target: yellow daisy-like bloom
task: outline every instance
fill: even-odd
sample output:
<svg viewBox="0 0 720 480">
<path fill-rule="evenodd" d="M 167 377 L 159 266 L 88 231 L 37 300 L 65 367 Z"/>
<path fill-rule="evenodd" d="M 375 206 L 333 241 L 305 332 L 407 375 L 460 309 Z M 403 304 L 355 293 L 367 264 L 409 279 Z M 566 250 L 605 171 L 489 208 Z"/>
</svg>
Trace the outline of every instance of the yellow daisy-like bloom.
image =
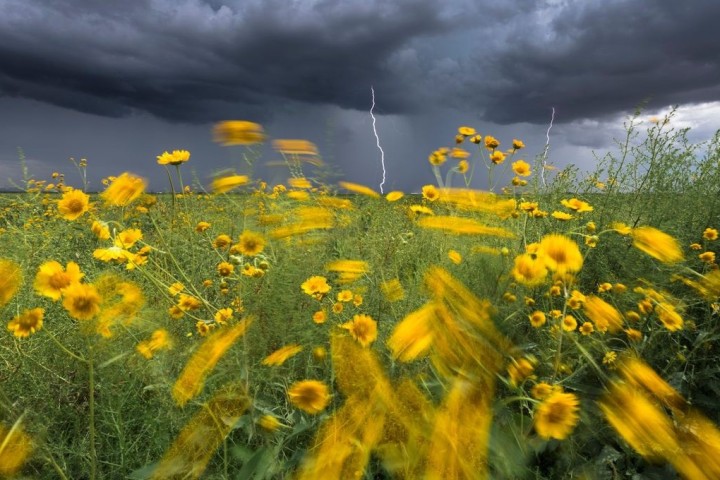
<svg viewBox="0 0 720 480">
<path fill-rule="evenodd" d="M 17 426 L 10 429 L 6 428 L 4 425 L 0 424 L 0 456 L 0 476 L 9 477 L 19 472 L 30 455 L 33 449 L 31 440 L 24 432 L 21 426 Z"/>
<path fill-rule="evenodd" d="M 92 233 L 100 240 L 106 240 L 110 238 L 110 232 L 108 224 L 104 222 L 95 220 L 92 225 L 91 228 Z"/>
<path fill-rule="evenodd" d="M 351 290 L 342 290 L 342 291 L 338 293 L 337 298 L 339 302 L 349 302 L 353 300 L 353 294 Z"/>
<path fill-rule="evenodd" d="M 447 159 L 447 155 L 438 151 L 434 151 L 428 158 L 429 161 L 431 165 L 436 166 L 440 166 L 445 163 Z"/>
<path fill-rule="evenodd" d="M 173 386 L 172 395 L 177 405 L 181 407 L 186 405 L 188 401 L 195 397 L 203 390 L 206 379 L 227 352 L 247 330 L 254 320 L 254 317 L 249 317 L 230 327 L 219 329 L 199 345 L 185 365 L 182 372 Z M 216 432 L 217 424 L 214 420 L 207 419 L 214 425 L 211 430 Z M 205 445 L 205 435 L 200 442 Z M 211 414 L 209 417 L 219 418 Z"/>
<path fill-rule="evenodd" d="M 460 160 L 456 168 L 459 173 L 464 175 L 469 169 L 469 164 L 467 160 Z"/>
<path fill-rule="evenodd" d="M 80 320 L 89 320 L 96 316 L 101 310 L 102 298 L 99 294 L 95 286 L 88 284 L 75 283 L 68 286 L 63 293 L 63 306 L 71 317 Z"/>
<path fill-rule="evenodd" d="M 545 382 L 539 382 L 531 388 L 530 392 L 533 397 L 539 400 L 545 399 L 553 393 L 556 392 L 562 392 L 562 387 L 555 385 L 551 385 Z"/>
<path fill-rule="evenodd" d="M 232 240 L 230 236 L 226 234 L 222 234 L 217 236 L 213 242 L 213 246 L 218 249 L 224 249 L 228 247 L 232 242 Z"/>
<path fill-rule="evenodd" d="M 318 346 L 313 349 L 312 354 L 314 360 L 318 362 L 320 362 L 324 361 L 327 356 L 327 352 L 326 348 L 321 346 Z"/>
<path fill-rule="evenodd" d="M 234 266 L 231 263 L 227 262 L 222 262 L 217 265 L 217 269 L 218 273 L 221 277 L 226 277 L 230 275 L 231 275 L 234 270 Z"/>
<path fill-rule="evenodd" d="M 664 263 L 670 264 L 679 262 L 684 259 L 683 253 L 677 240 L 671 236 L 657 229 L 647 226 L 635 228 L 630 232 L 633 239 L 633 244 L 636 248 Z"/>
<path fill-rule="evenodd" d="M 515 387 L 519 385 L 533 373 L 535 369 L 535 363 L 534 359 L 522 358 L 521 359 L 512 361 L 509 365 L 507 370 L 511 385 Z"/>
<path fill-rule="evenodd" d="M 569 200 L 565 199 L 561 200 L 561 204 L 567 208 L 575 211 L 579 213 L 589 212 L 594 210 L 592 206 L 591 206 L 586 202 L 580 200 L 576 198 L 573 198 Z"/>
<path fill-rule="evenodd" d="M 522 141 L 517 139 L 513 139 L 512 144 L 514 150 L 518 150 L 521 149 L 525 147 L 525 145 Z"/>
<path fill-rule="evenodd" d="M 115 236 L 114 243 L 117 246 L 121 248 L 128 249 L 135 245 L 136 242 L 142 239 L 143 235 L 140 229 L 127 229 L 120 232 Z"/>
<path fill-rule="evenodd" d="M 525 186 L 527 185 L 527 181 L 516 176 L 511 180 L 511 184 L 514 186 Z"/>
<path fill-rule="evenodd" d="M 544 261 L 531 254 L 520 254 L 515 259 L 512 274 L 515 280 L 520 283 L 527 286 L 536 286 L 542 284 L 547 277 L 548 270 Z"/>
<path fill-rule="evenodd" d="M 622 329 L 623 319 L 621 314 L 615 307 L 596 296 L 590 295 L 585 298 L 583 305 L 584 312 L 593 322 L 598 331 L 602 332 L 609 331 L 612 333 L 617 333 Z"/>
<path fill-rule="evenodd" d="M 643 314 L 647 315 L 653 311 L 654 307 L 654 306 L 650 300 L 650 299 L 646 298 L 638 302 L 638 308 Z"/>
<path fill-rule="evenodd" d="M 242 275 L 251 277 L 256 278 L 262 277 L 265 273 L 265 271 L 250 264 L 248 262 L 243 266 Z"/>
<path fill-rule="evenodd" d="M 561 221 L 568 221 L 574 218 L 572 215 L 565 212 L 555 211 L 550 215 L 554 218 Z"/>
<path fill-rule="evenodd" d="M 630 235 L 632 232 L 632 228 L 629 226 L 621 222 L 614 222 L 611 224 L 611 228 L 621 235 Z"/>
<path fill-rule="evenodd" d="M 284 426 L 276 417 L 272 415 L 266 414 L 261 417 L 257 422 L 259 426 L 263 429 L 268 432 L 273 432 L 280 428 Z"/>
<path fill-rule="evenodd" d="M 706 228 L 703 233 L 703 238 L 710 241 L 713 241 L 718 239 L 718 230 L 713 228 Z"/>
<path fill-rule="evenodd" d="M 248 121 L 232 120 L 217 123 L 213 128 L 214 141 L 224 146 L 241 145 L 251 145 L 261 143 L 265 140 L 265 136 L 263 128 L 260 124 Z"/>
<path fill-rule="evenodd" d="M 278 139 L 273 141 L 273 148 L 283 154 L 288 155 L 307 155 L 314 156 L 318 155 L 318 149 L 316 145 L 310 141 L 302 139 Z"/>
<path fill-rule="evenodd" d="M 198 233 L 201 233 L 206 231 L 207 230 L 212 226 L 209 222 L 201 221 L 196 225 L 195 231 Z"/>
<path fill-rule="evenodd" d="M 698 255 L 698 258 L 702 261 L 711 264 L 715 262 L 716 256 L 715 252 L 710 251 L 706 251 Z"/>
<path fill-rule="evenodd" d="M 315 323 L 317 324 L 321 324 L 325 322 L 327 318 L 327 313 L 323 310 L 319 310 L 314 313 L 312 318 Z"/>
<path fill-rule="evenodd" d="M 535 430 L 542 438 L 547 439 L 554 438 L 558 440 L 562 440 L 568 437 L 578 423 L 579 419 L 578 411 L 579 407 L 579 400 L 576 395 L 569 393 L 556 392 L 547 397 L 535 410 L 534 418 Z"/>
<path fill-rule="evenodd" d="M 228 308 L 219 309 L 215 314 L 214 317 L 215 322 L 222 325 L 230 321 L 233 317 L 233 313 L 234 313 L 233 309 L 228 307 Z"/>
<path fill-rule="evenodd" d="M 214 179 L 211 184 L 211 191 L 218 194 L 225 193 L 236 188 L 243 186 L 249 183 L 249 177 L 245 175 L 232 175 L 230 176 L 222 177 Z"/>
<path fill-rule="evenodd" d="M 89 207 L 89 196 L 80 190 L 71 190 L 64 193 L 63 194 L 57 205 L 60 214 L 65 220 L 74 221 L 88 211 Z"/>
<path fill-rule="evenodd" d="M 448 253 L 448 257 L 450 261 L 456 265 L 459 265 L 462 261 L 462 255 L 458 252 L 455 250 L 449 250 Z"/>
<path fill-rule="evenodd" d="M 577 272 L 582 268 L 583 262 L 583 257 L 577 244 L 569 238 L 559 234 L 551 234 L 545 236 L 540 242 L 538 248 L 538 257 L 544 261 L 549 270 L 563 274 L 569 272 Z"/>
<path fill-rule="evenodd" d="M 437 189 L 434 185 L 426 185 L 422 187 L 422 197 L 432 202 L 438 199 L 439 197 L 439 193 Z"/>
<path fill-rule="evenodd" d="M 343 303 L 337 302 L 333 304 L 332 309 L 333 313 L 338 314 L 342 313 L 344 309 L 344 305 L 342 304 Z"/>
<path fill-rule="evenodd" d="M 572 290 L 571 294 L 566 303 L 570 308 L 574 310 L 579 309 L 582 305 L 584 301 L 585 303 L 586 297 L 582 293 L 577 290 Z"/>
<path fill-rule="evenodd" d="M 171 296 L 174 296 L 183 291 L 185 287 L 184 286 L 181 282 L 176 282 L 174 283 L 168 287 L 168 291 Z"/>
<path fill-rule="evenodd" d="M 538 328 L 542 326 L 546 323 L 546 316 L 543 312 L 539 311 L 535 311 L 528 317 L 531 324 L 534 328 Z"/>
<path fill-rule="evenodd" d="M 172 165 L 176 166 L 189 161 L 190 157 L 190 152 L 186 150 L 175 150 L 171 153 L 165 151 L 164 153 L 157 157 L 157 163 L 161 165 Z"/>
<path fill-rule="evenodd" d="M 239 238 L 239 242 L 237 245 L 237 249 L 241 254 L 249 256 L 255 256 L 263 251 L 265 244 L 265 239 L 258 233 L 250 231 L 244 231 Z"/>
<path fill-rule="evenodd" d="M 606 365 L 613 367 L 617 359 L 617 353 L 613 351 L 607 351 L 603 357 L 602 364 Z"/>
<path fill-rule="evenodd" d="M 512 169 L 515 173 L 517 175 L 522 177 L 526 177 L 531 175 L 531 167 L 528 163 L 523 160 L 519 160 L 512 163 Z"/>
<path fill-rule="evenodd" d="M 500 144 L 500 143 L 497 139 L 489 135 L 484 138 L 485 147 L 489 149 L 493 149 L 497 148 Z"/>
<path fill-rule="evenodd" d="M 660 320 L 669 331 L 676 331 L 683 328 L 683 319 L 677 311 L 674 306 L 668 303 L 662 302 L 656 306 L 655 310 Z"/>
<path fill-rule="evenodd" d="M 368 346 L 377 339 L 377 322 L 368 315 L 362 314 L 356 314 L 353 318 L 353 320 L 342 324 L 341 327 L 349 331 L 354 339 L 356 340 L 364 347 Z"/>
<path fill-rule="evenodd" d="M 132 253 L 127 251 L 122 248 L 117 246 L 115 246 L 105 249 L 96 249 L 93 253 L 93 257 L 101 261 L 105 262 L 116 261 L 121 263 L 125 261 L 134 256 Z"/>
<path fill-rule="evenodd" d="M 300 345 L 294 344 L 282 347 L 272 353 L 262 360 L 261 364 L 268 366 L 278 366 L 282 365 L 285 361 L 299 353 L 304 348 Z"/>
<path fill-rule="evenodd" d="M 19 315 L 13 318 L 8 324 L 8 329 L 12 332 L 15 337 L 21 338 L 25 338 L 35 333 L 41 329 L 43 324 L 44 308 L 35 308 L 33 309 L 25 310 Z"/>
<path fill-rule="evenodd" d="M 600 402 L 600 408 L 610 424 L 625 441 L 636 451 L 645 458 L 658 460 L 683 449 L 678 444 L 675 428 L 669 418 L 655 402 L 651 400 L 645 393 L 628 383 L 613 382 L 609 391 Z"/>
<path fill-rule="evenodd" d="M 126 172 L 114 179 L 112 182 L 101 195 L 106 204 L 114 206 L 126 206 L 142 195 L 146 187 L 146 182 L 141 178 Z"/>
<path fill-rule="evenodd" d="M 472 218 L 449 215 L 431 216 L 422 217 L 417 221 L 417 225 L 423 228 L 429 228 L 441 230 L 458 235 L 490 235 L 499 237 L 510 238 L 514 238 L 514 233 L 506 229 L 499 227 L 494 227 L 485 225 Z"/>
<path fill-rule="evenodd" d="M 572 332 L 576 330 L 577 326 L 577 320 L 571 315 L 566 315 L 563 320 L 562 322 L 562 326 L 563 330 L 570 332 Z"/>
<path fill-rule="evenodd" d="M 301 286 L 302 290 L 307 294 L 312 296 L 319 294 L 324 294 L 328 293 L 331 289 L 330 285 L 327 284 L 327 278 L 320 276 L 312 276 L 305 281 Z"/>
<path fill-rule="evenodd" d="M 139 343 L 136 347 L 136 351 L 146 359 L 152 359 L 154 355 L 157 351 L 171 348 L 172 344 L 170 336 L 168 331 L 164 329 L 158 329 L 153 332 L 150 338 Z"/>
<path fill-rule="evenodd" d="M 202 337 L 205 337 L 211 330 L 214 326 L 206 322 L 201 320 L 201 321 L 196 322 L 196 330 L 198 334 Z"/>
<path fill-rule="evenodd" d="M 322 412 L 328 405 L 331 399 L 329 389 L 325 383 L 317 380 L 305 380 L 294 383 L 288 390 L 288 398 L 292 405 L 312 415 Z"/>
<path fill-rule="evenodd" d="M 429 208 L 425 206 L 421 205 L 412 205 L 408 207 L 411 214 L 419 214 L 434 215 L 434 212 Z"/>
<path fill-rule="evenodd" d="M 458 128 L 458 132 L 460 135 L 467 136 L 471 136 L 476 135 L 476 131 L 474 128 L 466 126 L 462 126 Z"/>
<path fill-rule="evenodd" d="M 431 303 L 427 303 L 423 307 L 408 314 L 401 322 L 397 324 L 391 336 L 388 341 L 388 345 L 394 358 L 404 362 L 409 362 L 426 353 L 432 344 L 433 339 L 432 322 L 436 315 L 435 305 Z"/>
<path fill-rule="evenodd" d="M 53 260 L 41 264 L 36 275 L 34 283 L 34 288 L 37 293 L 55 300 L 59 300 L 64 289 L 74 283 L 79 283 L 84 274 L 80 272 L 79 266 L 74 262 L 68 262 L 65 270 L 59 262 Z"/>
<path fill-rule="evenodd" d="M 642 332 L 636 329 L 627 329 L 623 331 L 627 334 L 628 339 L 635 343 L 637 343 L 641 341 L 643 337 L 643 336 Z"/>
<path fill-rule="evenodd" d="M 337 183 L 341 187 L 352 192 L 372 197 L 379 198 L 380 194 L 368 187 L 363 185 L 345 181 L 341 181 Z"/>
<path fill-rule="evenodd" d="M 292 188 L 299 189 L 312 189 L 312 184 L 309 179 L 302 177 L 297 178 L 289 178 L 288 183 Z"/>
<path fill-rule="evenodd" d="M 390 202 L 393 202 L 403 198 L 404 194 L 403 192 L 399 191 L 393 191 L 386 194 L 386 200 Z"/>
<path fill-rule="evenodd" d="M 498 165 L 504 162 L 505 158 L 505 154 L 503 152 L 499 151 L 494 151 L 490 156 L 490 160 L 493 164 Z"/>
<path fill-rule="evenodd" d="M 461 148 L 453 148 L 451 152 L 450 153 L 450 157 L 461 160 L 466 159 L 470 157 L 470 152 L 467 151 Z"/>
<path fill-rule="evenodd" d="M 178 300 L 177 305 L 182 311 L 189 311 L 196 310 L 200 308 L 202 304 L 200 300 L 195 297 L 191 295 L 183 294 L 181 293 Z"/>
<path fill-rule="evenodd" d="M 594 327 L 592 323 L 588 322 L 584 322 L 580 327 L 579 330 L 581 334 L 586 336 L 592 334 L 594 331 Z"/>
</svg>

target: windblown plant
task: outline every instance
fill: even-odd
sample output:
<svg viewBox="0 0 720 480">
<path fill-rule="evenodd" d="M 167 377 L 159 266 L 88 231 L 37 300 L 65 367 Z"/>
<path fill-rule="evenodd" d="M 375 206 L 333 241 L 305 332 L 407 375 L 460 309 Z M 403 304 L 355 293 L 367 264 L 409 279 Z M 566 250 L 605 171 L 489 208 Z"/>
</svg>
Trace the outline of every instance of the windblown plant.
<svg viewBox="0 0 720 480">
<path fill-rule="evenodd" d="M 270 185 L 252 177 L 257 145 L 268 138 L 261 126 L 249 121 L 222 121 L 214 130 L 216 142 L 244 149 L 239 164 L 210 180 L 210 192 L 182 180 L 191 153 L 181 149 L 157 155 L 157 165 L 166 169 L 171 194 L 150 195 L 146 180 L 128 172 L 104 180 L 105 189 L 97 195 L 86 192 L 86 159 L 76 164 L 84 185 L 72 188 L 59 172 L 48 181 L 28 179 L 23 194 L 2 196 L 0 310 L 8 329 L 0 338 L 0 474 L 48 478 L 286 478 L 309 479 L 663 478 L 720 479 L 720 444 L 717 359 L 720 270 L 716 262 L 720 213 L 720 133 L 704 145 L 689 146 L 684 131 L 672 130 L 672 115 L 651 125 L 638 144 L 639 115 L 632 119 L 618 158 L 609 153 L 592 173 L 582 179 L 572 167 L 558 172 L 546 190 L 536 179 L 539 169 L 553 167 L 516 158 L 527 146 L 515 138 L 505 150 L 501 140 L 461 126 L 452 147 L 440 147 L 427 158 L 438 182 L 414 196 L 395 191 L 382 196 L 370 187 L 346 181 L 334 186 L 318 181 L 324 164 L 317 147 L 307 140 L 277 139 L 272 143 L 291 174 L 286 185 Z M 476 169 L 485 169 L 488 191 L 470 189 Z"/>
</svg>

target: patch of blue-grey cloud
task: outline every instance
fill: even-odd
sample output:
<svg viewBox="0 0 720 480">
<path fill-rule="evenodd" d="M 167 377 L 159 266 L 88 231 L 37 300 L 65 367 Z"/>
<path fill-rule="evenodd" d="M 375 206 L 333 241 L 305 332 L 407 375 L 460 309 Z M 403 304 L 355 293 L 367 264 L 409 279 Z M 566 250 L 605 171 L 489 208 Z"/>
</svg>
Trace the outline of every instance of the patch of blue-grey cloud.
<svg viewBox="0 0 720 480">
<path fill-rule="evenodd" d="M 458 125 L 470 125 L 508 144 L 513 137 L 525 140 L 529 159 L 543 150 L 551 109 L 557 108 L 550 158 L 561 165 L 568 159 L 552 157 L 566 151 L 580 163 L 592 164 L 591 149 L 610 148 L 625 116 L 644 100 L 651 111 L 673 104 L 710 105 L 719 98 L 720 61 L 711 23 L 720 13 L 720 4 L 711 0 L 687 2 L 624 0 L 595 1 L 561 0 L 499 2 L 460 0 L 441 2 L 426 0 L 371 1 L 301 0 L 291 2 L 275 0 L 129 0 L 125 2 L 98 2 L 87 0 L 0 0 L 0 115 L 6 128 L 0 129 L 0 162 L 4 172 L 14 167 L 16 146 L 23 146 L 34 163 L 51 169 L 68 156 L 94 157 L 97 177 L 114 173 L 121 166 L 154 178 L 153 159 L 165 149 L 191 148 L 198 177 L 204 180 L 236 153 L 212 144 L 209 131 L 214 121 L 233 118 L 259 121 L 273 138 L 306 138 L 315 142 L 345 178 L 377 186 L 381 173 L 370 117 L 370 84 L 375 87 L 377 124 L 386 153 L 388 188 L 414 190 L 433 179 L 426 161 L 430 150 L 451 145 Z M 285 174 L 272 167 L 258 173 L 280 178 Z"/>
</svg>

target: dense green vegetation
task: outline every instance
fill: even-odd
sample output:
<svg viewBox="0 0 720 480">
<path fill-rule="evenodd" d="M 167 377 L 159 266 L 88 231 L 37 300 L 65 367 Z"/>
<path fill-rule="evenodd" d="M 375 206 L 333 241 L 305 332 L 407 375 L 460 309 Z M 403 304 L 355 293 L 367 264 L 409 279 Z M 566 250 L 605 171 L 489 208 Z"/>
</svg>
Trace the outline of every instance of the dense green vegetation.
<svg viewBox="0 0 720 480">
<path fill-rule="evenodd" d="M 462 478 L 716 478 L 720 475 L 718 335 L 720 279 L 715 258 L 720 246 L 720 134 L 702 144 L 689 144 L 686 130 L 674 130 L 671 116 L 644 127 L 635 116 L 627 125 L 627 137 L 588 175 L 573 167 L 553 172 L 543 157 L 521 164 L 522 141 L 505 150 L 467 127 L 459 129 L 456 149 L 437 150 L 429 158 L 439 184 L 424 186 L 422 195 L 380 194 L 353 184 L 328 185 L 317 180 L 318 157 L 306 147 L 279 145 L 293 177 L 286 186 L 269 186 L 238 173 L 217 177 L 209 192 L 183 185 L 182 170 L 190 155 L 179 151 L 160 156 L 175 195 L 145 194 L 143 180 L 128 173 L 109 179 L 104 193 L 85 195 L 83 185 L 67 186 L 61 174 L 47 182 L 25 178 L 24 193 L 0 196 L 0 313 L 8 329 L 0 336 L 0 473 L 37 478 Z M 248 145 L 263 140 L 262 130 L 250 122 L 217 129 L 228 144 Z M 450 187 L 469 182 L 484 167 L 498 195 Z M 77 164 L 82 179 L 89 166 Z"/>
</svg>

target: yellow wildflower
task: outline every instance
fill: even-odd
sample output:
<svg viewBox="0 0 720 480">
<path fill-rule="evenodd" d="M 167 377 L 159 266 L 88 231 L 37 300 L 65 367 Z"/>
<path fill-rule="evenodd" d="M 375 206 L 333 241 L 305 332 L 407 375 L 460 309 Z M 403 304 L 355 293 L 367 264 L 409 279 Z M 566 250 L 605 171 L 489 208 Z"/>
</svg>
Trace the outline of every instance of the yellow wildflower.
<svg viewBox="0 0 720 480">
<path fill-rule="evenodd" d="M 89 196 L 80 190 L 73 189 L 63 193 L 62 197 L 58 202 L 58 211 L 63 218 L 67 220 L 74 221 L 88 211 L 89 207 Z"/>
<path fill-rule="evenodd" d="M 213 129 L 214 141 L 224 146 L 241 145 L 251 145 L 261 143 L 265 140 L 265 134 L 262 126 L 256 123 L 248 121 L 232 120 L 228 120 L 216 124 Z"/>
</svg>

